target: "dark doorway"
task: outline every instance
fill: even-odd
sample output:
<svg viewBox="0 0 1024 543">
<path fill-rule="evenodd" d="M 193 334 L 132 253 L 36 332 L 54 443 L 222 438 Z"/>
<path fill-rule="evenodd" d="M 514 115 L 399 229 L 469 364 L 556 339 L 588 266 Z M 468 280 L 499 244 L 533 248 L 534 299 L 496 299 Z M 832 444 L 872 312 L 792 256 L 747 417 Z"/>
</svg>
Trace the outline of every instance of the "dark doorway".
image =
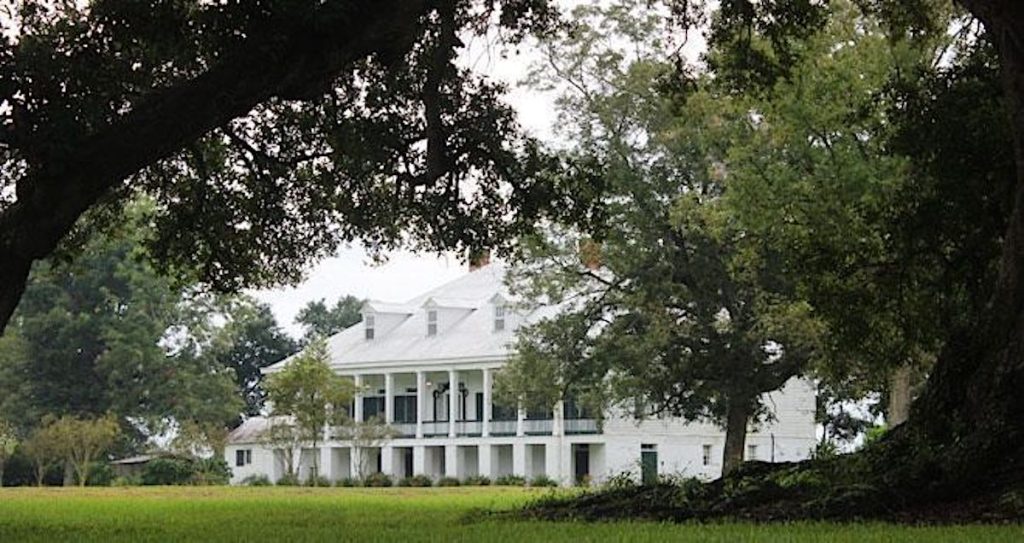
<svg viewBox="0 0 1024 543">
<path fill-rule="evenodd" d="M 658 478 L 658 456 L 655 444 L 641 444 L 641 480 L 644 485 L 656 485 Z"/>
<path fill-rule="evenodd" d="M 578 444 L 574 446 L 574 470 L 575 482 L 579 484 L 590 481 L 590 454 L 589 445 L 585 444 Z"/>
</svg>

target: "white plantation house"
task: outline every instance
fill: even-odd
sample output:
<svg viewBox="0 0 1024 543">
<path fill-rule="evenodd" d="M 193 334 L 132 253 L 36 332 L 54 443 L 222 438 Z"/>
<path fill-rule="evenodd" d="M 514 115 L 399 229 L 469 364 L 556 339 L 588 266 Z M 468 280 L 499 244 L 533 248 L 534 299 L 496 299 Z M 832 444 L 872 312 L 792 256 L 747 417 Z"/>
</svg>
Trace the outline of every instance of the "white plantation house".
<svg viewBox="0 0 1024 543">
<path fill-rule="evenodd" d="M 541 307 L 524 314 L 512 306 L 503 283 L 505 268 L 500 264 L 489 264 L 470 271 L 467 275 L 402 304 L 366 302 L 362 322 L 328 338 L 332 366 L 339 374 L 352 377 L 363 392 L 354 401 L 354 416 L 361 421 L 381 413 L 394 429 L 395 437 L 375 447 L 353 447 L 351 442 L 328 440 L 316 449 L 304 449 L 297 455 L 300 479 L 308 478 L 316 465 L 321 475 L 334 481 L 380 471 L 397 478 L 420 474 L 464 478 L 477 475 L 493 478 L 512 474 L 531 479 L 542 474 L 566 485 L 585 478 L 597 481 L 628 471 L 647 479 L 661 473 L 710 478 L 720 475 L 724 432 L 715 425 L 664 418 L 638 422 L 609 413 L 600 419 L 564 403 L 546 414 L 499 408 L 492 403 L 492 385 L 496 371 L 509 359 L 516 328 L 552 314 L 551 307 Z M 747 458 L 766 461 L 793 461 L 806 458 L 815 444 L 815 396 L 812 384 L 795 378 L 767 399 L 776 419 L 752 430 L 747 439 Z M 232 433 L 226 455 L 236 483 L 251 475 L 265 475 L 276 481 L 285 471 L 282 456 L 260 443 L 260 433 L 268 425 L 265 418 L 251 418 Z M 288 360 L 266 369 L 272 373 Z"/>
</svg>

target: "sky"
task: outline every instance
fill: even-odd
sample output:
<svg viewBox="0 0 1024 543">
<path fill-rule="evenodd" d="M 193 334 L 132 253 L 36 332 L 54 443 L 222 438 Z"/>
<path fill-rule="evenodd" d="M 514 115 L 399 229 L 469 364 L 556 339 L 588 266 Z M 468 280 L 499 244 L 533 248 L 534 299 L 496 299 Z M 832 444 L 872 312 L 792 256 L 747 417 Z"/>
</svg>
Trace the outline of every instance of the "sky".
<svg viewBox="0 0 1024 543">
<path fill-rule="evenodd" d="M 415 254 L 408 252 L 393 253 L 385 265 L 375 264 L 358 245 L 342 248 L 332 257 L 315 264 L 308 272 L 305 280 L 297 285 L 250 292 L 258 299 L 269 304 L 279 324 L 295 337 L 301 336 L 301 328 L 294 323 L 295 316 L 306 303 L 323 298 L 330 304 L 344 295 L 389 302 L 402 302 L 467 273 L 467 266 L 454 255 Z M 555 142 L 555 93 L 538 91 L 521 84 L 531 65 L 543 59 L 536 46 L 526 42 L 504 58 L 483 38 L 468 42 L 463 62 L 478 73 L 503 82 L 510 88 L 505 100 L 514 108 L 524 131 L 544 142 Z M 704 39 L 695 31 L 683 50 L 689 60 L 694 61 L 704 47 Z M 558 0 L 565 10 L 586 0 Z"/>
</svg>

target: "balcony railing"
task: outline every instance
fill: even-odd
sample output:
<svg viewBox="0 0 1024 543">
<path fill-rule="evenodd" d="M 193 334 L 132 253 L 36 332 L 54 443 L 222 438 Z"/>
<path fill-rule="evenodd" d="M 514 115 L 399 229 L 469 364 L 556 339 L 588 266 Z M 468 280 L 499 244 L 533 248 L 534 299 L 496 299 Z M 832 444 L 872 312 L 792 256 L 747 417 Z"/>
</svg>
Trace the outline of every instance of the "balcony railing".
<svg viewBox="0 0 1024 543">
<path fill-rule="evenodd" d="M 425 437 L 447 436 L 449 433 L 449 423 L 446 421 L 432 421 L 428 422 L 423 422 L 423 433 Z"/>
<path fill-rule="evenodd" d="M 514 436 L 517 432 L 517 420 L 492 420 L 490 423 L 490 435 L 495 436 Z"/>
<path fill-rule="evenodd" d="M 549 419 L 539 419 L 535 420 L 529 419 L 523 420 L 523 430 L 526 435 L 551 435 L 553 427 L 553 420 Z"/>
<path fill-rule="evenodd" d="M 456 434 L 462 436 L 478 436 L 482 435 L 482 421 L 458 421 L 456 424 Z"/>
<path fill-rule="evenodd" d="M 600 433 L 597 419 L 566 419 L 563 421 L 564 425 L 564 430 L 566 434 L 596 434 Z"/>
<path fill-rule="evenodd" d="M 395 437 L 407 438 L 410 437 L 415 437 L 417 424 L 415 423 L 393 423 L 389 426 L 395 431 Z"/>
</svg>

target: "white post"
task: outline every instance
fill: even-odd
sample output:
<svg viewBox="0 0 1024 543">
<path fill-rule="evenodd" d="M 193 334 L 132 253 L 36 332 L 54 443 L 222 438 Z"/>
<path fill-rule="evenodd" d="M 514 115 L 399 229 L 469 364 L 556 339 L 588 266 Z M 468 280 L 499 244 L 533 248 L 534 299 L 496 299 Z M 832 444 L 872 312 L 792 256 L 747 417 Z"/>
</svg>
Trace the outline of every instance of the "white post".
<svg viewBox="0 0 1024 543">
<path fill-rule="evenodd" d="M 484 477 L 493 478 L 492 465 L 492 450 L 490 444 L 482 444 L 478 446 L 478 475 Z"/>
<path fill-rule="evenodd" d="M 381 447 L 380 451 L 381 457 L 381 472 L 391 477 L 395 477 L 394 468 L 394 447 L 385 445 Z"/>
<path fill-rule="evenodd" d="M 385 373 L 385 417 L 386 423 L 390 424 L 394 422 L 394 373 Z"/>
<path fill-rule="evenodd" d="M 458 478 L 458 451 L 456 445 L 447 445 L 444 447 L 445 451 L 445 476 L 454 478 Z"/>
<path fill-rule="evenodd" d="M 413 447 L 413 475 L 421 475 L 426 474 L 426 469 L 425 446 L 419 445 Z"/>
<path fill-rule="evenodd" d="M 482 437 L 488 437 L 490 434 L 490 423 L 492 416 L 492 397 L 493 375 L 491 368 L 485 368 L 483 371 L 483 411 L 482 432 Z M 489 474 L 482 473 L 480 474 L 489 476 Z"/>
<path fill-rule="evenodd" d="M 564 484 L 562 477 L 561 465 L 562 439 L 557 439 L 545 445 L 545 475 L 557 482 L 560 485 Z"/>
<path fill-rule="evenodd" d="M 320 450 L 319 469 L 320 475 L 333 482 L 336 476 L 334 472 L 332 460 L 332 453 L 333 449 L 330 445 L 331 437 L 330 426 L 326 424 Z"/>
<path fill-rule="evenodd" d="M 354 419 L 360 422 L 364 420 L 363 413 L 363 404 L 362 400 L 363 392 L 363 376 L 357 373 L 354 377 L 355 390 L 356 390 L 354 397 Z"/>
<path fill-rule="evenodd" d="M 564 401 L 560 400 L 555 405 L 553 409 L 552 434 L 554 436 L 560 436 L 564 435 Z"/>
<path fill-rule="evenodd" d="M 458 400 L 459 396 L 458 383 L 458 372 L 452 368 L 449 372 L 449 437 L 456 437 L 456 422 L 458 418 Z"/>
<path fill-rule="evenodd" d="M 526 417 L 526 411 L 524 407 L 520 404 L 517 409 L 517 414 L 516 435 L 520 437 L 525 436 L 525 426 L 524 422 Z"/>
<path fill-rule="evenodd" d="M 416 438 L 423 438 L 424 432 L 423 424 L 425 419 L 426 407 L 426 372 L 417 370 L 416 375 L 417 382 L 416 387 L 417 400 L 416 405 Z M 414 465 L 415 463 L 415 451 L 414 453 Z M 422 460 L 422 450 L 420 454 Z M 422 473 L 420 470 L 417 474 Z"/>
<path fill-rule="evenodd" d="M 517 442 L 513 444 L 513 474 L 527 478 L 528 478 L 527 467 L 527 449 L 525 443 Z"/>
</svg>

